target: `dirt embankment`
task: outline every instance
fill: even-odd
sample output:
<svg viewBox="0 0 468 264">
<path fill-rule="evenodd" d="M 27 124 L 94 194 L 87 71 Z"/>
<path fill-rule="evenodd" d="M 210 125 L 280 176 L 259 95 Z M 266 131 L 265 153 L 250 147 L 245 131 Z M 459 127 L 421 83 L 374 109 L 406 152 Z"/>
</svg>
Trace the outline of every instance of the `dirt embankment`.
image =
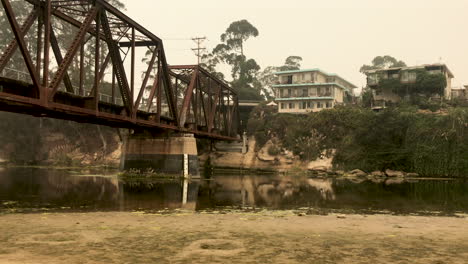
<svg viewBox="0 0 468 264">
<path fill-rule="evenodd" d="M 120 155 L 122 144 L 126 131 L 108 127 L 89 124 L 82 124 L 69 121 L 59 120 L 47 118 L 38 118 L 16 114 L 6 113 L 1 113 L 4 128 L 0 132 L 0 163 L 19 165 L 50 165 L 73 166 L 102 165 L 118 166 L 120 159 Z"/>
<path fill-rule="evenodd" d="M 0 215 L 0 263 L 185 263 L 456 263 L 465 263 L 468 258 L 468 239 L 465 232 L 468 228 L 468 218 L 411 216 L 373 215 L 333 215 L 322 216 L 314 215 L 298 216 L 289 211 L 265 211 L 258 213 L 233 212 L 228 214 L 183 212 L 170 214 L 116 213 L 81 213 L 25 214 Z"/>
</svg>

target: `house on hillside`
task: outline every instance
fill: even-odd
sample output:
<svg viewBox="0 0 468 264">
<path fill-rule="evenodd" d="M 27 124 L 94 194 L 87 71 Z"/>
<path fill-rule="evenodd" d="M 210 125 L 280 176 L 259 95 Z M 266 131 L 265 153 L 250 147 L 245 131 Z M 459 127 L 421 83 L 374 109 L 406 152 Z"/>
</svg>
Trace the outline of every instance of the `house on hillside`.
<svg viewBox="0 0 468 264">
<path fill-rule="evenodd" d="M 468 98 L 467 92 L 468 88 L 468 85 L 466 85 L 462 87 L 456 87 L 458 88 L 452 87 L 451 91 L 452 93 L 451 98 L 454 99 L 458 99 L 467 100 Z"/>
<path fill-rule="evenodd" d="M 451 99 L 452 94 L 451 89 L 451 80 L 455 77 L 445 64 L 427 64 L 423 65 L 408 67 L 397 67 L 385 69 L 371 70 L 364 72 L 367 77 L 367 86 L 373 90 L 374 100 L 377 105 L 383 105 L 387 102 L 399 102 L 402 98 L 392 91 L 392 87 L 384 87 L 379 86 L 381 80 L 388 80 L 392 79 L 396 80 L 401 84 L 416 84 L 418 72 L 425 71 L 430 74 L 443 74 L 446 78 L 447 84 L 444 90 L 444 97 L 447 99 Z"/>
<path fill-rule="evenodd" d="M 279 113 L 304 113 L 321 111 L 323 109 L 332 108 L 345 102 L 347 95 L 352 93 L 352 89 L 357 87 L 336 74 L 330 74 L 318 69 L 308 69 L 306 70 L 299 70 L 276 72 L 277 80 L 276 84 L 272 86 L 275 91 L 275 95 Z"/>
</svg>

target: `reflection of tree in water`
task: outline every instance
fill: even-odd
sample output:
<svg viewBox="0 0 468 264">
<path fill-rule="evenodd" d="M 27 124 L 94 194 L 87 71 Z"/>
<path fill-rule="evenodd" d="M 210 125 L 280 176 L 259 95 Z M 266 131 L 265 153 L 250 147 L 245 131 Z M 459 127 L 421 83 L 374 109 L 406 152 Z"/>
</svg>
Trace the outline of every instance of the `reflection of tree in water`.
<svg viewBox="0 0 468 264">
<path fill-rule="evenodd" d="M 356 184 L 348 180 L 335 180 L 333 186 L 336 193 L 337 199 L 328 203 L 327 206 L 334 208 L 372 209 L 381 210 L 387 210 L 404 213 L 419 211 L 440 211 L 449 213 L 459 211 L 468 212 L 468 183 L 464 181 L 438 180 L 428 180 L 406 181 L 387 181 L 375 182 L 368 180 Z"/>
</svg>

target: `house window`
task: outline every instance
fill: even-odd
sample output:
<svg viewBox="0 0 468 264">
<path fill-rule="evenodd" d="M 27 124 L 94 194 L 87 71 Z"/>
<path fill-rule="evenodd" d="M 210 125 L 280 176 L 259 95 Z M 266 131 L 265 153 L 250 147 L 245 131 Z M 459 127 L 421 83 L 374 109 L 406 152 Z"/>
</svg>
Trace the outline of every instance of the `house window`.
<svg viewBox="0 0 468 264">
<path fill-rule="evenodd" d="M 312 109 L 314 105 L 313 102 L 309 102 L 311 101 L 307 102 L 307 107 L 308 109 Z"/>
<path fill-rule="evenodd" d="M 321 102 L 317 102 L 317 108 L 322 108 L 322 103 Z"/>
<path fill-rule="evenodd" d="M 287 107 L 288 106 L 284 103 L 281 103 L 281 109 L 286 109 Z"/>
<path fill-rule="evenodd" d="M 332 108 L 332 103 L 330 102 L 326 102 L 326 108 Z"/>
<path fill-rule="evenodd" d="M 289 103 L 289 109 L 294 109 L 295 107 L 295 103 Z"/>
<path fill-rule="evenodd" d="M 370 85 L 374 85 L 378 84 L 379 80 L 378 75 L 374 73 L 375 74 L 370 74 L 368 77 L 368 84 Z"/>
<path fill-rule="evenodd" d="M 302 102 L 302 109 L 307 109 L 307 102 Z"/>
<path fill-rule="evenodd" d="M 321 96 L 321 88 L 319 87 L 317 87 L 317 95 L 320 96 Z"/>
<path fill-rule="evenodd" d="M 288 90 L 288 97 L 292 97 L 292 90 L 290 87 Z"/>
<path fill-rule="evenodd" d="M 308 90 L 309 89 L 306 88 L 302 89 L 302 95 L 303 97 L 307 97 L 308 95 Z"/>
<path fill-rule="evenodd" d="M 417 78 L 417 76 L 416 72 L 409 72 L 409 82 L 415 82 Z"/>
<path fill-rule="evenodd" d="M 292 84 L 293 82 L 293 77 L 294 76 L 290 75 L 288 76 L 287 77 L 287 84 Z"/>
<path fill-rule="evenodd" d="M 310 96 L 316 96 L 317 95 L 316 88 L 311 88 L 310 91 Z"/>
<path fill-rule="evenodd" d="M 401 81 L 404 82 L 415 82 L 417 77 L 417 76 L 416 72 L 408 71 L 406 71 L 402 73 Z"/>
</svg>

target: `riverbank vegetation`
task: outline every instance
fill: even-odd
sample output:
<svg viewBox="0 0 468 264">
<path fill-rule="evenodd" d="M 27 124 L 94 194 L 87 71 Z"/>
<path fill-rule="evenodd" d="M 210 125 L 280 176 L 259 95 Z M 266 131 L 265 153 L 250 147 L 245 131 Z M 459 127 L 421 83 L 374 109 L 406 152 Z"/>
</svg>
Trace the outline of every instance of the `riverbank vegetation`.
<svg viewBox="0 0 468 264">
<path fill-rule="evenodd" d="M 468 177 L 468 108 L 459 107 L 450 109 L 445 112 L 433 113 L 423 112 L 414 107 L 390 108 L 380 112 L 373 112 L 372 110 L 355 106 L 349 107 L 340 107 L 306 115 L 279 114 L 272 108 L 265 106 L 260 106 L 251 113 L 248 125 L 248 133 L 254 136 L 259 146 L 263 146 L 267 141 L 272 139 L 278 143 L 282 149 L 293 151 L 295 155 L 306 161 L 315 160 L 323 155 L 334 156 L 333 165 L 335 169 L 350 170 L 358 168 L 368 172 L 389 169 L 417 173 L 422 176 L 439 177 Z"/>
</svg>

